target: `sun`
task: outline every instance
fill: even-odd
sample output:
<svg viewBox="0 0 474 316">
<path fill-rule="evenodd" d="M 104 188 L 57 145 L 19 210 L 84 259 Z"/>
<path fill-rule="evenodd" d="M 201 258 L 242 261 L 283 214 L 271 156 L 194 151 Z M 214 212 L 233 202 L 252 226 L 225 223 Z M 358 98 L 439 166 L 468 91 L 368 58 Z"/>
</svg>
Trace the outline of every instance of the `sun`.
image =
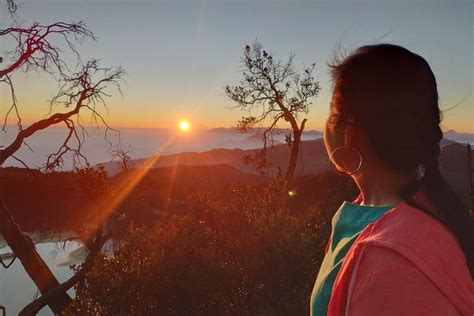
<svg viewBox="0 0 474 316">
<path fill-rule="evenodd" d="M 179 126 L 182 131 L 188 131 L 190 127 L 190 125 L 188 121 L 184 120 L 182 121 L 180 121 Z"/>
</svg>

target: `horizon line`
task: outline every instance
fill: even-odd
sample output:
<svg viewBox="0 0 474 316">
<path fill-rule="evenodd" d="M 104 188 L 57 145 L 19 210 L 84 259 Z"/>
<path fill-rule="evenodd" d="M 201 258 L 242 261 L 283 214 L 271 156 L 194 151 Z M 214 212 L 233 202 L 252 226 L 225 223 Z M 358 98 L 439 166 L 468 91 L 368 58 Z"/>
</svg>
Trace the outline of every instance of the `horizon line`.
<svg viewBox="0 0 474 316">
<path fill-rule="evenodd" d="M 120 131 L 120 129 L 137 129 L 148 130 L 166 130 L 179 129 L 176 127 L 159 127 L 137 126 L 132 126 L 122 125 L 114 126 L 109 124 L 110 129 L 116 129 Z M 454 129 L 455 128 L 445 127 L 441 126 L 443 134 L 449 132 L 454 132 L 460 134 L 474 134 L 474 130 Z M 213 127 L 197 126 L 192 128 L 195 130 L 206 130 L 206 131 L 218 129 L 233 129 L 237 130 L 236 126 L 219 126 Z M 323 134 L 323 129 L 315 128 L 310 128 L 312 129 L 307 129 L 303 132 L 318 132 Z M 82 125 L 86 128 L 95 128 L 102 129 L 106 127 L 103 125 Z M 47 128 L 66 128 L 65 126 L 59 125 L 52 125 Z M 4 126 L 9 127 L 17 127 L 17 124 L 13 123 L 9 123 Z M 292 127 L 280 127 L 276 130 L 290 130 Z M 263 126 L 261 127 L 255 127 L 251 129 L 264 129 L 268 127 Z M 26 122 L 22 125 L 27 125 L 32 124 L 31 122 Z"/>
</svg>

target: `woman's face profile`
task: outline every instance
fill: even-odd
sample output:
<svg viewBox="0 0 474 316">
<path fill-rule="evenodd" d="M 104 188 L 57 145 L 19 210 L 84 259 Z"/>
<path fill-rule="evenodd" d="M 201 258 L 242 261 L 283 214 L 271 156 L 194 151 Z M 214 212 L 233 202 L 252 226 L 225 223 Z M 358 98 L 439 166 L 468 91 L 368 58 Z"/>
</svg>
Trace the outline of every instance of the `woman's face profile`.
<svg viewBox="0 0 474 316">
<path fill-rule="evenodd" d="M 347 173 L 357 169 L 359 174 L 362 170 L 358 167 L 361 162 L 360 152 L 366 152 L 362 148 L 360 136 L 361 131 L 356 127 L 348 115 L 336 112 L 332 106 L 330 112 L 326 120 L 323 138 L 324 143 L 330 163 L 340 172 Z"/>
</svg>

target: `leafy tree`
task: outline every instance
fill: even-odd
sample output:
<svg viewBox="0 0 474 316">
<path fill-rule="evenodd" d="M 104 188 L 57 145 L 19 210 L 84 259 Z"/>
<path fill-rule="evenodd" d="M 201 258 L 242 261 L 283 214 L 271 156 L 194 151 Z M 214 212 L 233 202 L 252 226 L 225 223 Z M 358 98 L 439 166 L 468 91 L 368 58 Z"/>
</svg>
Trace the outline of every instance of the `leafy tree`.
<svg viewBox="0 0 474 316">
<path fill-rule="evenodd" d="M 268 144 L 273 145 L 273 135 L 277 128 L 278 124 L 282 119 L 290 124 L 291 132 L 286 136 L 286 140 L 291 150 L 286 176 L 288 183 L 292 182 L 295 173 L 302 135 L 307 119 L 300 120 L 301 115 L 308 114 L 312 98 L 317 96 L 320 90 L 319 84 L 313 76 L 315 64 L 305 68 L 301 74 L 296 71 L 293 64 L 294 57 L 292 53 L 285 62 L 275 58 L 274 53 L 264 50 L 260 42 L 256 41 L 251 45 L 245 45 L 242 61 L 243 71 L 243 79 L 235 86 L 226 85 L 224 89 L 227 97 L 236 103 L 235 107 L 248 111 L 249 115 L 242 118 L 238 123 L 239 130 L 243 132 L 249 131 L 257 125 L 269 123 L 269 127 L 264 130 L 263 135 L 264 144 L 259 158 L 265 157 Z"/>
</svg>

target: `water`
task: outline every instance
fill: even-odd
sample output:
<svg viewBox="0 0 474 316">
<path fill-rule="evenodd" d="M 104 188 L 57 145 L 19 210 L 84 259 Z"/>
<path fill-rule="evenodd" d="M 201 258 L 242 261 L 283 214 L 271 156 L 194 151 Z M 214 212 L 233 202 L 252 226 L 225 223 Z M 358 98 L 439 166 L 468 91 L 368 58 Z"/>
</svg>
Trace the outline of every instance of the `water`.
<svg viewBox="0 0 474 316">
<path fill-rule="evenodd" d="M 6 306 L 7 315 L 17 315 L 21 309 L 34 300 L 37 293 L 37 288 L 33 282 L 26 273 L 23 267 L 17 258 L 14 263 L 7 269 L 0 265 L 0 305 Z M 81 253 L 82 244 L 75 241 L 71 241 L 66 243 L 65 247 L 55 242 L 47 242 L 36 244 L 36 249 L 61 284 L 72 276 L 73 272 L 68 265 L 80 263 Z M 44 307 L 38 315 L 54 315 L 48 307 Z M 10 247 L 4 247 L 0 249 L 0 254 L 11 253 Z M 72 298 L 74 295 L 74 290 L 70 289 L 68 292 Z M 11 259 L 7 259 L 3 262 L 8 263 Z"/>
</svg>

